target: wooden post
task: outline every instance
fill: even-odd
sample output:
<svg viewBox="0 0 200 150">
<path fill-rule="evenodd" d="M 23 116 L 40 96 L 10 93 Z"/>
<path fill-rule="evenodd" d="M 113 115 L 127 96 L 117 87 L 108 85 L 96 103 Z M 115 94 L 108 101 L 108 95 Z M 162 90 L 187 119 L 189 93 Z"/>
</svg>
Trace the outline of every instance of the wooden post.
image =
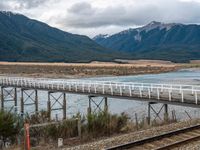
<svg viewBox="0 0 200 150">
<path fill-rule="evenodd" d="M 51 118 L 51 103 L 50 96 L 50 92 L 48 92 L 48 98 L 47 105 L 47 109 L 49 120 L 50 122 Z"/>
<path fill-rule="evenodd" d="M 77 121 L 78 125 L 78 135 L 80 139 L 81 137 L 81 133 L 82 135 L 81 130 L 81 116 L 78 116 L 78 123 Z"/>
<path fill-rule="evenodd" d="M 1 89 L 1 109 L 4 110 L 4 91 L 3 93 L 4 88 L 2 86 Z"/>
<path fill-rule="evenodd" d="M 108 99 L 107 97 L 104 97 L 105 101 L 104 110 L 105 113 L 108 113 L 108 101 L 107 103 Z"/>
<path fill-rule="evenodd" d="M 172 115 L 172 120 L 174 123 L 175 119 L 174 114 L 172 109 L 171 113 Z"/>
<path fill-rule="evenodd" d="M 138 124 L 138 120 L 137 113 L 135 113 L 135 121 L 137 131 L 139 128 Z"/>
<path fill-rule="evenodd" d="M 63 93 L 63 120 L 66 119 L 66 93 Z"/>
<path fill-rule="evenodd" d="M 89 104 L 88 111 L 88 115 L 91 115 L 91 97 L 89 95 Z"/>
<path fill-rule="evenodd" d="M 151 117 L 151 103 L 149 101 L 148 106 L 148 115 L 147 119 L 148 125 L 150 125 L 151 119 L 150 115 Z"/>
<path fill-rule="evenodd" d="M 168 120 L 168 105 L 166 104 L 164 104 L 164 121 L 167 122 Z"/>
<path fill-rule="evenodd" d="M 176 117 L 175 110 L 172 110 L 172 116 L 174 123 L 176 121 Z"/>
<path fill-rule="evenodd" d="M 21 89 L 21 114 L 24 115 L 24 100 L 23 93 L 23 89 Z"/>
<path fill-rule="evenodd" d="M 15 112 L 17 112 L 17 88 L 14 88 L 14 100 Z"/>
<path fill-rule="evenodd" d="M 37 115 L 38 111 L 38 92 L 39 91 L 35 90 L 35 112 Z"/>
</svg>

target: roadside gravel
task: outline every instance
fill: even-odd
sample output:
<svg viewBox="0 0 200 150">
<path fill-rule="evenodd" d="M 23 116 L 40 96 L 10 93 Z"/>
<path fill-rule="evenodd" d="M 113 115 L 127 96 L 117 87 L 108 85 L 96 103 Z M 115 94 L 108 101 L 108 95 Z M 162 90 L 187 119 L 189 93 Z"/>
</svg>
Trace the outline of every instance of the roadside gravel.
<svg viewBox="0 0 200 150">
<path fill-rule="evenodd" d="M 181 128 L 187 127 L 200 123 L 200 120 L 193 120 L 189 121 L 186 121 L 177 123 L 173 123 L 169 125 L 159 126 L 161 127 L 155 127 L 148 129 L 140 131 L 133 132 L 126 134 L 121 135 L 108 138 L 103 139 L 95 142 L 92 142 L 85 144 L 72 147 L 61 148 L 63 149 L 61 150 L 101 150 L 105 148 L 111 147 L 117 145 L 122 144 L 136 140 L 138 140 L 147 137 L 158 135 L 163 133 Z M 200 147 L 199 145 L 197 149 L 199 149 Z"/>
</svg>

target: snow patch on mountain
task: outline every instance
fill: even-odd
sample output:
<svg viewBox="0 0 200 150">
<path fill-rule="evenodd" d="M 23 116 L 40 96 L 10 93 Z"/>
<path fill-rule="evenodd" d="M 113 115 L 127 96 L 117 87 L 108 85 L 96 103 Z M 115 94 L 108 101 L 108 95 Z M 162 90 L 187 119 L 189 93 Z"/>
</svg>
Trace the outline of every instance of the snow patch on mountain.
<svg viewBox="0 0 200 150">
<path fill-rule="evenodd" d="M 142 38 L 140 34 L 140 32 L 141 31 L 137 30 L 137 33 L 134 37 L 135 40 L 139 42 L 143 39 Z"/>
<path fill-rule="evenodd" d="M 99 39 L 105 39 L 111 36 L 108 34 L 100 34 L 96 36 L 92 39 L 94 40 Z"/>
</svg>

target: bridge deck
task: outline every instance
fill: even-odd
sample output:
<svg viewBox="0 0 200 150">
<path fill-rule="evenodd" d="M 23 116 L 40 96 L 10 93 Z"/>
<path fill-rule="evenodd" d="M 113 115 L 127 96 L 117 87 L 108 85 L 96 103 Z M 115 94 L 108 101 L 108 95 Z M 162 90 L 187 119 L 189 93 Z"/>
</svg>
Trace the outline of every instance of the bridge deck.
<svg viewBox="0 0 200 150">
<path fill-rule="evenodd" d="M 10 77 L 6 77 L 0 76 L 0 86 L 13 87 L 23 88 L 28 89 L 34 89 L 51 91 L 56 92 L 60 92 L 73 93 L 89 95 L 103 96 L 137 100 L 144 100 L 153 102 L 173 104 L 177 105 L 181 105 L 195 107 L 199 107 L 200 101 L 200 86 L 188 85 L 163 84 L 145 83 L 120 82 L 99 81 L 77 80 L 62 80 L 58 79 L 40 78 L 24 78 Z"/>
</svg>

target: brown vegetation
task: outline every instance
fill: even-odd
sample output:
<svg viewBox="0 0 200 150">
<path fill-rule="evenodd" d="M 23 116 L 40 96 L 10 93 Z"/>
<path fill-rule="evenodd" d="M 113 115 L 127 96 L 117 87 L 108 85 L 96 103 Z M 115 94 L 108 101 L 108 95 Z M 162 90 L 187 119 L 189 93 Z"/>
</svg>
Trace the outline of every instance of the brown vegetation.
<svg viewBox="0 0 200 150">
<path fill-rule="evenodd" d="M 73 78 L 82 77 L 101 76 L 105 76 L 114 75 L 112 76 L 128 75 L 143 74 L 154 73 L 169 72 L 178 69 L 177 65 L 171 64 L 161 64 L 157 63 L 151 64 L 146 63 L 128 64 L 103 63 L 92 63 L 88 64 L 84 63 L 75 64 L 69 63 L 21 63 L 15 63 L 1 62 L 0 65 L 0 74 L 9 75 L 23 76 L 42 77 L 64 78 Z"/>
</svg>

